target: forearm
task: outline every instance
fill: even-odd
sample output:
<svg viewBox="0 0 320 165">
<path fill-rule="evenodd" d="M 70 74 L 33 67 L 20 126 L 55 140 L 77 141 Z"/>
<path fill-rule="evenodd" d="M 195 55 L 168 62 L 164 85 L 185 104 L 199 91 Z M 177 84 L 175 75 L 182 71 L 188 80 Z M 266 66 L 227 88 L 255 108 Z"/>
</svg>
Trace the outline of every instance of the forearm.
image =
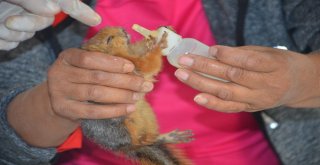
<svg viewBox="0 0 320 165">
<path fill-rule="evenodd" d="M 45 147 L 55 147 L 61 144 L 77 127 L 78 123 L 64 118 L 57 115 L 53 112 L 50 103 L 50 101 L 46 83 L 43 83 L 29 90 L 18 95 L 9 105 L 7 111 L 7 116 L 9 124 L 14 128 L 18 135 L 25 141 L 30 145 L 42 148 Z"/>
<path fill-rule="evenodd" d="M 310 53 L 307 57 L 313 62 L 316 68 L 316 70 L 315 71 L 317 76 L 314 78 L 316 78 L 318 83 L 314 84 L 314 91 L 308 99 L 304 100 L 303 101 L 288 105 L 287 106 L 298 108 L 315 108 L 320 107 L 320 51 L 317 51 Z M 307 79 L 306 81 L 308 81 Z"/>
</svg>

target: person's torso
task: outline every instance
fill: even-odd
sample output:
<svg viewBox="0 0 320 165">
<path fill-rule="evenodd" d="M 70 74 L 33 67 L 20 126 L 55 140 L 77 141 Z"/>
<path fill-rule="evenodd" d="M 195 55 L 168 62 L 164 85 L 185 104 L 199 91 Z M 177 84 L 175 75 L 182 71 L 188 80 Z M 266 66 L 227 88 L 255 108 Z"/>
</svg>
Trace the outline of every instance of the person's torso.
<svg viewBox="0 0 320 165">
<path fill-rule="evenodd" d="M 204 108 L 193 102 L 193 98 L 198 92 L 183 84 L 175 78 L 174 74 L 175 68 L 168 64 L 164 57 L 164 64 L 162 72 L 156 77 L 157 81 L 154 90 L 147 95 L 147 99 L 151 104 L 157 116 L 161 133 L 165 133 L 177 129 L 182 130 L 193 129 L 195 141 L 185 144 L 180 144 L 179 146 L 195 164 L 204 165 L 210 164 L 229 165 L 246 165 L 254 162 L 259 165 L 268 164 L 277 164 L 277 160 L 253 117 L 250 113 L 240 113 L 232 114 L 222 113 Z M 97 12 L 102 16 L 103 20 L 102 24 L 89 30 L 88 37 L 92 36 L 100 29 L 106 26 L 120 26 L 125 28 L 127 32 L 131 35 L 133 40 L 142 39 L 139 35 L 130 28 L 135 22 L 149 29 L 155 29 L 161 26 L 172 26 L 181 36 L 195 38 L 210 46 L 216 44 L 212 34 L 200 0 L 164 0 L 160 1 L 154 0 L 111 0 L 109 1 L 98 1 L 96 7 Z"/>
</svg>

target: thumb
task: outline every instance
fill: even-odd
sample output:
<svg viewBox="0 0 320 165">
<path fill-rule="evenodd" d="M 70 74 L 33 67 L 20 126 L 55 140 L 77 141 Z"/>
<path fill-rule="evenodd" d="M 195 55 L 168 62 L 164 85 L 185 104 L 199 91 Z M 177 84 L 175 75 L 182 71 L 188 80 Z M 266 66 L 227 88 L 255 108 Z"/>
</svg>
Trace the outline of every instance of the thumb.
<svg viewBox="0 0 320 165">
<path fill-rule="evenodd" d="M 33 32 L 41 30 L 51 25 L 54 20 L 54 17 L 45 17 L 28 13 L 29 12 L 24 12 L 19 15 L 16 15 L 8 17 L 5 23 L 5 26 L 9 29 L 17 31 L 26 32 Z"/>
</svg>

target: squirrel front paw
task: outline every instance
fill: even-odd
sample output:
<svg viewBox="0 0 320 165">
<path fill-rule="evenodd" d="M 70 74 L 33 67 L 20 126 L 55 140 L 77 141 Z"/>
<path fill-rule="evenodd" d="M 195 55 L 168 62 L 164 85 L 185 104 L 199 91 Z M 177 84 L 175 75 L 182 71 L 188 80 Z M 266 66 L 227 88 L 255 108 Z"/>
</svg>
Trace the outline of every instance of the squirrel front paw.
<svg viewBox="0 0 320 165">
<path fill-rule="evenodd" d="M 193 135 L 193 134 L 192 130 L 185 130 L 183 131 L 175 130 L 168 133 L 159 135 L 158 139 L 157 137 L 157 142 L 168 143 L 187 143 L 194 140 Z"/>
</svg>

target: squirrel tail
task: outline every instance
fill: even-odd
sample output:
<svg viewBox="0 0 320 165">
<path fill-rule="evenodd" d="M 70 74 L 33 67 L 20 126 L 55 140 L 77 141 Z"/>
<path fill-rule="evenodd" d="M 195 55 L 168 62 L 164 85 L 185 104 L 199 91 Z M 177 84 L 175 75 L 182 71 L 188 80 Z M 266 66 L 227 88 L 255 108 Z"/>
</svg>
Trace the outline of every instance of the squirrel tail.
<svg viewBox="0 0 320 165">
<path fill-rule="evenodd" d="M 185 157 L 181 151 L 168 144 L 154 144 L 152 145 L 142 146 L 128 153 L 127 152 L 128 156 L 132 158 L 141 165 L 192 165 L 191 161 L 185 158 Z"/>
</svg>

